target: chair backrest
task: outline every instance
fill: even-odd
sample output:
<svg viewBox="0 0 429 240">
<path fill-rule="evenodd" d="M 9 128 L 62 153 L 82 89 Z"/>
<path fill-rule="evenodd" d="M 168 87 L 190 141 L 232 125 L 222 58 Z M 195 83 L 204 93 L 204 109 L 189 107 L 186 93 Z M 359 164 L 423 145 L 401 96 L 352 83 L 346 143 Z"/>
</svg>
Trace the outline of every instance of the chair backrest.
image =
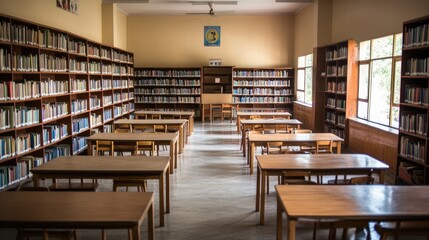
<svg viewBox="0 0 429 240">
<path fill-rule="evenodd" d="M 295 129 L 291 132 L 293 133 L 297 133 L 295 134 L 302 133 L 311 133 L 313 132 L 309 129 Z"/>
<path fill-rule="evenodd" d="M 107 151 L 111 154 L 109 155 L 113 155 L 113 145 L 112 141 L 96 141 L 95 150 L 96 155 L 100 155 L 98 154 L 103 153 L 103 155 L 105 151 Z"/>
<path fill-rule="evenodd" d="M 131 129 L 122 128 L 118 128 L 113 131 L 116 133 L 130 133 L 131 131 Z"/>
<path fill-rule="evenodd" d="M 350 178 L 349 184 L 352 185 L 363 185 L 368 184 L 366 185 L 373 184 L 374 182 L 374 178 L 370 176 L 361 176 L 357 177 L 354 177 Z"/>
<path fill-rule="evenodd" d="M 157 124 L 158 125 L 153 125 L 153 132 L 164 133 L 168 132 L 167 131 L 167 125 Z"/>
<path fill-rule="evenodd" d="M 130 124 L 115 124 L 115 133 L 117 129 L 118 131 L 119 129 L 125 131 L 123 130 L 128 130 L 128 132 L 131 132 L 131 128 L 132 129 Z"/>
<path fill-rule="evenodd" d="M 333 153 L 333 142 L 331 141 L 317 141 L 316 144 L 316 148 L 315 152 L 316 154 L 325 153 Z"/>
</svg>

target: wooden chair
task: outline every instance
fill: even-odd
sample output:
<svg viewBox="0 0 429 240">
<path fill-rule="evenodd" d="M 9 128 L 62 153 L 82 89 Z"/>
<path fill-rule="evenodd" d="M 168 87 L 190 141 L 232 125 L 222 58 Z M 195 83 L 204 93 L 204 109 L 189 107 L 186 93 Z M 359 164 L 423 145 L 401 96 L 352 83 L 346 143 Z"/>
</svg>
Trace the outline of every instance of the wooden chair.
<svg viewBox="0 0 429 240">
<path fill-rule="evenodd" d="M 117 154 L 121 156 L 124 154 L 122 153 L 128 152 L 132 155 L 136 155 L 137 151 L 136 150 L 136 145 L 135 143 L 119 142 L 113 142 L 112 152 L 113 154 L 111 155 L 114 155 L 114 153 L 119 153 Z M 115 133 L 129 133 L 131 132 L 131 128 L 117 128 L 116 130 L 115 128 Z"/>
<path fill-rule="evenodd" d="M 399 239 L 400 236 L 425 236 L 429 240 L 429 221 L 402 221 L 400 222 L 382 222 L 374 224 L 374 228 L 380 236 L 380 240 L 386 240 L 390 236 L 394 237 L 395 240 Z"/>
<path fill-rule="evenodd" d="M 80 191 L 95 192 L 99 186 L 98 182 L 94 179 L 89 180 L 85 181 L 84 179 L 62 179 L 64 180 L 59 179 L 55 179 L 53 183 L 48 187 L 50 192 L 51 191 Z M 78 181 L 73 181 L 76 180 Z"/>
<path fill-rule="evenodd" d="M 316 143 L 315 150 L 311 153 L 318 154 L 325 153 L 332 154 L 333 152 L 333 142 L 331 141 L 317 141 Z"/>
<path fill-rule="evenodd" d="M 222 112 L 222 104 L 210 104 L 210 108 L 211 122 L 213 122 L 216 116 L 220 117 L 223 121 Z"/>
<path fill-rule="evenodd" d="M 28 240 L 34 237 L 36 239 L 50 239 L 73 240 L 77 240 L 76 233 L 76 229 L 48 229 L 28 228 L 18 228 L 17 233 L 16 240 Z M 21 186 L 17 187 L 17 191 L 44 191 L 48 192 L 50 188 L 44 187 Z"/>
<path fill-rule="evenodd" d="M 114 125 L 115 127 L 115 132 L 131 132 L 132 130 L 132 126 L 129 124 L 116 124 Z"/>
<path fill-rule="evenodd" d="M 155 151 L 155 145 L 153 141 L 138 141 L 137 143 L 136 150 L 136 154 L 141 154 L 142 151 L 145 156 L 145 152 L 148 151 L 150 156 L 153 156 Z"/>
<path fill-rule="evenodd" d="M 230 123 L 232 123 L 233 115 L 233 105 L 231 104 L 222 104 L 221 115 L 222 113 L 222 123 L 224 120 L 225 115 L 227 115 L 229 117 L 230 121 Z"/>
<path fill-rule="evenodd" d="M 113 145 L 112 141 L 96 141 L 95 147 L 95 151 L 94 151 L 97 156 L 103 156 L 107 151 L 109 154 L 109 155 L 113 156 Z"/>
<path fill-rule="evenodd" d="M 153 125 L 153 132 L 158 133 L 167 133 L 168 129 L 166 124 L 155 124 L 157 125 Z M 166 151 L 166 145 L 162 144 L 158 144 L 160 143 L 156 144 L 156 150 L 158 157 L 159 155 L 160 148 L 162 145 L 163 150 Z"/>
</svg>

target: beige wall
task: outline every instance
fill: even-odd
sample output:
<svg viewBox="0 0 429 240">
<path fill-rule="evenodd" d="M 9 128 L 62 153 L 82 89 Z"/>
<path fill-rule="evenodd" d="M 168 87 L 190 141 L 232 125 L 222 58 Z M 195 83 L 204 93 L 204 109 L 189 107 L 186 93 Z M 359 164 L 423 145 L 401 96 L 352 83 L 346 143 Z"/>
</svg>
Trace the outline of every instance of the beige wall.
<svg viewBox="0 0 429 240">
<path fill-rule="evenodd" d="M 297 67 L 297 60 L 299 56 L 310 54 L 313 52 L 314 42 L 315 37 L 314 12 L 314 4 L 309 4 L 302 10 L 295 14 L 294 27 L 294 62 Z"/>
<path fill-rule="evenodd" d="M 122 12 L 117 9 L 116 9 L 115 13 L 114 30 L 114 45 L 112 46 L 126 50 L 127 48 L 127 16 Z"/>
<path fill-rule="evenodd" d="M 77 15 L 68 12 L 56 7 L 56 0 L 0 0 L 0 13 L 34 22 L 51 27 L 61 29 L 97 42 L 101 42 L 102 38 L 101 7 L 101 0 L 79 0 L 79 11 Z"/>
<path fill-rule="evenodd" d="M 134 52 L 135 60 L 135 66 L 143 67 L 161 67 L 165 66 L 186 67 L 208 65 L 209 58 L 221 58 L 223 66 L 232 65 L 243 67 L 288 66 L 293 66 L 293 15 L 285 16 L 168 16 L 129 16 L 127 20 L 127 46 L 129 51 Z M 203 36 L 204 26 L 217 26 L 221 26 L 221 47 L 204 47 Z"/>
<path fill-rule="evenodd" d="M 102 43 L 106 45 L 113 46 L 114 44 L 114 13 L 116 6 L 115 4 L 102 4 Z"/>
<path fill-rule="evenodd" d="M 358 42 L 388 35 L 402 32 L 402 25 L 404 21 L 428 15 L 429 13 L 429 0 L 352 0 L 333 0 L 332 23 L 332 39 L 333 43 L 348 39 L 354 39 Z"/>
</svg>

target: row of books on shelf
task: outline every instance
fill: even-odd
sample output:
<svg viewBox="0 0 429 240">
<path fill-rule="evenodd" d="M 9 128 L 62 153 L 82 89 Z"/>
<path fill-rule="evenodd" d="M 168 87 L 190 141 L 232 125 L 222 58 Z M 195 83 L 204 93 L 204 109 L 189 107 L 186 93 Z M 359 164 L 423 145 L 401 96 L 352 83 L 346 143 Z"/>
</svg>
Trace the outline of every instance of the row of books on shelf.
<svg viewBox="0 0 429 240">
<path fill-rule="evenodd" d="M 86 99 L 76 99 L 71 101 L 71 106 L 70 104 L 71 112 L 72 114 L 76 114 L 87 111 L 88 109 L 88 100 Z"/>
<path fill-rule="evenodd" d="M 40 67 L 40 71 L 43 72 L 53 72 L 60 73 L 69 71 L 69 70 L 67 62 L 67 57 L 65 56 L 60 56 L 43 53 L 40 53 L 40 63 L 39 61 Z"/>
<path fill-rule="evenodd" d="M 167 95 L 165 94 L 178 95 L 182 94 L 185 95 L 197 95 L 201 94 L 201 88 L 197 87 L 198 88 L 153 88 L 149 89 L 141 88 L 136 88 L 135 91 L 136 94 L 140 94 L 155 95 L 160 94 Z"/>
<path fill-rule="evenodd" d="M 40 96 L 40 82 L 36 81 L 32 81 L 23 80 L 19 81 L 8 81 L 0 82 L 0 101 L 7 101 L 24 100 L 34 98 L 39 98 Z"/>
<path fill-rule="evenodd" d="M 51 102 L 53 103 L 47 102 L 49 103 L 42 103 L 42 121 L 44 122 L 49 121 L 54 119 L 59 118 L 68 114 L 69 114 L 68 108 L 68 104 L 65 102 Z"/>
<path fill-rule="evenodd" d="M 101 114 L 95 113 L 91 113 L 90 116 L 90 123 L 91 127 L 95 127 L 100 125 L 103 124 L 103 119 Z"/>
<path fill-rule="evenodd" d="M 275 96 L 263 96 L 265 97 L 259 96 L 248 97 L 246 96 L 242 96 L 240 97 L 233 97 L 233 102 L 236 103 L 292 103 L 293 101 L 293 97 Z"/>
<path fill-rule="evenodd" d="M 329 76 L 346 76 L 347 74 L 347 65 L 339 66 L 332 66 L 328 65 L 326 69 L 326 75 Z M 324 73 L 322 73 L 322 76 L 324 76 Z"/>
<path fill-rule="evenodd" d="M 12 106 L 2 106 L 0 109 L 0 130 L 12 128 L 17 128 L 21 127 L 28 126 L 39 123 L 40 120 L 39 109 L 34 107 L 18 106 L 15 108 Z"/>
<path fill-rule="evenodd" d="M 16 165 L 2 166 L 0 168 L 0 190 L 7 186 L 19 181 L 23 180 L 31 175 L 30 170 L 36 167 L 45 163 L 43 157 L 35 157 L 29 155 L 21 157 L 17 162 Z"/>
<path fill-rule="evenodd" d="M 66 124 L 52 124 L 48 125 L 44 125 L 43 128 L 43 143 L 44 145 L 56 142 L 65 137 L 68 136 L 68 125 Z"/>
<path fill-rule="evenodd" d="M 72 150 L 74 155 L 77 154 L 87 148 L 87 144 L 86 137 L 84 136 L 76 136 L 78 137 L 74 137 L 72 141 Z"/>
<path fill-rule="evenodd" d="M 66 80 L 54 80 L 49 78 L 46 80 L 42 80 L 41 83 L 41 92 L 42 96 L 49 96 L 61 94 L 65 94 L 69 92 L 69 82 Z"/>
<path fill-rule="evenodd" d="M 329 98 L 328 97 L 326 101 L 327 106 L 334 108 L 341 109 L 345 109 L 346 107 L 346 100 L 342 99 Z"/>
<path fill-rule="evenodd" d="M 87 80 L 85 79 L 75 79 L 71 78 L 70 81 L 71 93 L 75 93 L 88 91 L 87 90 Z"/>
<path fill-rule="evenodd" d="M 283 89 L 263 88 L 250 88 L 252 89 L 244 88 L 234 88 L 233 90 L 233 94 L 236 95 L 293 95 L 293 89 Z"/>
<path fill-rule="evenodd" d="M 13 56 L 13 62 L 12 71 L 32 72 L 38 72 L 38 68 L 39 64 L 38 63 L 38 55 L 35 53 L 20 54 L 14 53 Z"/>
<path fill-rule="evenodd" d="M 89 121 L 90 120 L 86 117 L 84 117 L 82 118 L 72 119 L 72 134 L 76 134 L 84 131 L 90 128 Z"/>
<path fill-rule="evenodd" d="M 270 79 L 267 79 L 263 80 L 235 80 L 233 81 L 234 87 L 238 87 L 242 86 L 244 87 L 248 86 L 263 87 L 269 86 L 280 87 L 290 87 L 291 85 L 291 80 L 278 80 Z"/>
<path fill-rule="evenodd" d="M 404 43 L 403 48 L 414 47 L 428 45 L 429 43 L 429 34 L 428 27 L 429 23 L 426 23 L 415 27 L 407 26 L 406 27 L 403 34 Z"/>
<path fill-rule="evenodd" d="M 157 69 L 138 69 L 140 70 L 135 70 L 135 76 L 138 77 L 196 77 L 200 78 L 200 70 L 195 70 L 191 69 L 187 70 L 186 69 L 180 70 L 169 69 L 165 70 Z"/>
<path fill-rule="evenodd" d="M 332 50 L 328 50 L 326 53 L 326 59 L 327 61 L 332 60 L 336 60 L 340 59 L 347 58 L 348 50 L 349 49 L 345 46 L 341 46 L 341 47 Z"/>
<path fill-rule="evenodd" d="M 411 184 L 423 184 L 424 182 L 424 172 L 422 168 L 414 164 L 406 162 L 400 162 L 400 164 L 398 168 L 398 176 L 404 181 Z"/>
<path fill-rule="evenodd" d="M 21 134 L 17 135 L 16 138 L 13 136 L 0 136 L 0 160 L 14 156 L 23 154 L 33 149 L 37 148 L 41 146 L 41 133 L 29 132 L 31 133 Z"/>
<path fill-rule="evenodd" d="M 346 83 L 345 81 L 337 82 L 332 81 L 328 81 L 327 84 L 327 91 L 330 92 L 342 93 L 346 93 Z"/>
<path fill-rule="evenodd" d="M 137 103 L 193 103 L 197 104 L 201 103 L 201 98 L 199 97 L 190 97 L 176 96 L 172 96 L 166 97 L 168 96 L 136 96 L 135 101 Z"/>
<path fill-rule="evenodd" d="M 10 51 L 8 49 L 2 48 L 0 46 L 0 71 L 11 71 L 11 64 Z"/>
<path fill-rule="evenodd" d="M 68 35 L 68 34 L 56 31 L 46 28 L 41 28 L 37 29 L 37 27 L 33 25 L 24 24 L 16 22 L 11 23 L 10 21 L 0 20 L 0 41 L 35 46 L 57 50 L 85 56 L 99 57 L 110 60 L 133 64 L 133 56 L 115 49 L 113 49 L 90 43 L 87 44 L 85 40 L 78 39 Z"/>
<path fill-rule="evenodd" d="M 140 79 L 136 80 L 136 86 L 161 86 L 159 85 L 166 86 L 177 86 L 181 87 L 182 86 L 200 86 L 200 80 L 198 79 Z"/>
<path fill-rule="evenodd" d="M 326 114 L 326 118 L 325 120 L 330 123 L 339 125 L 344 127 L 345 125 L 346 118 L 344 114 L 337 114 L 334 112 L 327 111 Z"/>
<path fill-rule="evenodd" d="M 399 125 L 400 130 L 425 136 L 427 136 L 427 123 L 428 121 L 427 114 L 417 113 L 401 113 L 400 120 L 400 127 Z"/>
<path fill-rule="evenodd" d="M 237 70 L 233 71 L 233 77 L 289 77 L 289 71 L 291 70 Z"/>
<path fill-rule="evenodd" d="M 427 87 L 419 87 L 411 85 L 405 85 L 404 100 L 405 103 L 420 105 L 429 106 L 429 92 Z"/>
<path fill-rule="evenodd" d="M 429 76 L 429 57 L 424 57 L 426 58 L 411 58 L 407 60 L 406 61 L 406 65 L 405 70 L 406 68 L 405 75 L 408 76 Z"/>
<path fill-rule="evenodd" d="M 419 140 L 403 136 L 401 136 L 400 141 L 399 151 L 402 156 L 421 162 L 425 162 L 426 150 L 426 146 L 424 141 Z"/>
<path fill-rule="evenodd" d="M 325 124 L 324 128 L 324 132 L 335 134 L 337 136 L 344 139 L 345 135 L 344 130 L 342 129 L 337 128 L 327 124 Z"/>
</svg>

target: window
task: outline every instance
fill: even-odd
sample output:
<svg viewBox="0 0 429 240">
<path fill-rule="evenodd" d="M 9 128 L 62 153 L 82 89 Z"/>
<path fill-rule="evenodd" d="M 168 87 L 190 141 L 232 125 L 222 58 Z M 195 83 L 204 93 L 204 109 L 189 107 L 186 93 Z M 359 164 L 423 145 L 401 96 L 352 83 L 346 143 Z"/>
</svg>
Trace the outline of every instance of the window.
<svg viewBox="0 0 429 240">
<path fill-rule="evenodd" d="M 358 101 L 358 117 L 376 123 L 397 128 L 399 123 L 399 103 L 400 81 L 401 65 L 402 43 L 402 34 L 396 34 L 361 42 L 359 45 L 359 78 Z"/>
<path fill-rule="evenodd" d="M 297 101 L 312 105 L 312 70 L 313 56 L 314 55 L 310 54 L 305 56 L 301 56 L 298 58 L 297 79 Z"/>
</svg>

